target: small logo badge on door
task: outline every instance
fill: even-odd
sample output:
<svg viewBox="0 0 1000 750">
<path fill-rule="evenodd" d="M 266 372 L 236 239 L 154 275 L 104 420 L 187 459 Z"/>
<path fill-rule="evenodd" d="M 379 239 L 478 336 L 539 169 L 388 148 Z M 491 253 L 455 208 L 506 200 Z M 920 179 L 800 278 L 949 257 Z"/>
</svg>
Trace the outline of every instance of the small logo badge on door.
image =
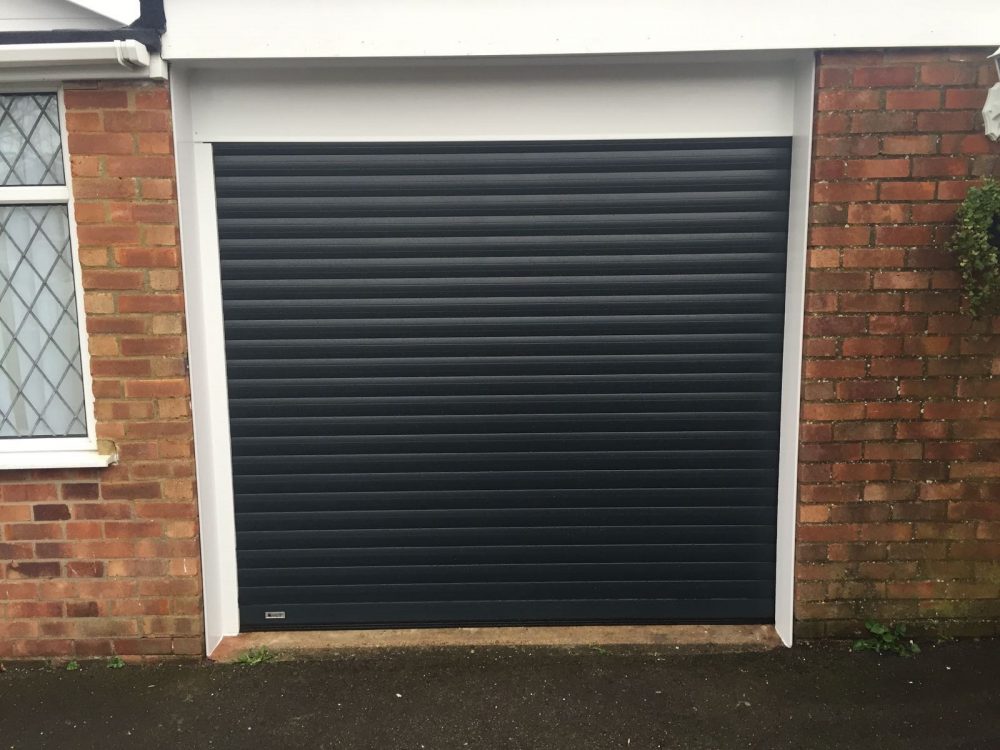
<svg viewBox="0 0 1000 750">
<path fill-rule="evenodd" d="M 264 614 L 264 618 L 267 620 L 281 620 L 285 619 L 286 615 L 284 611 L 266 611 Z"/>
</svg>

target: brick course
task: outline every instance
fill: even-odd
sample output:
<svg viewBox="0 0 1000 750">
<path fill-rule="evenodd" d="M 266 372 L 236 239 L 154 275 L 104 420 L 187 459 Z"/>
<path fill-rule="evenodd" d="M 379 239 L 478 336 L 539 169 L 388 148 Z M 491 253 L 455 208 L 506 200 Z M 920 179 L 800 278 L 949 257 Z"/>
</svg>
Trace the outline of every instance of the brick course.
<svg viewBox="0 0 1000 750">
<path fill-rule="evenodd" d="M 806 312 L 796 597 L 797 634 L 805 637 L 854 633 L 865 618 L 908 622 L 931 632 L 974 635 L 1000 633 L 1000 382 L 1000 316 L 976 321 L 961 313 L 960 279 L 945 245 L 958 202 L 984 175 L 1000 175 L 1000 148 L 983 137 L 979 111 L 997 73 L 983 61 L 992 50 L 823 52 L 818 59 L 818 86 Z"/>
<path fill-rule="evenodd" d="M 145 82 L 66 86 L 65 103 L 73 190 L 96 405 L 97 435 L 116 443 L 121 463 L 105 469 L 0 472 L 0 657 L 194 655 L 204 653 L 193 451 L 180 264 L 169 96 L 166 84 Z"/>
</svg>

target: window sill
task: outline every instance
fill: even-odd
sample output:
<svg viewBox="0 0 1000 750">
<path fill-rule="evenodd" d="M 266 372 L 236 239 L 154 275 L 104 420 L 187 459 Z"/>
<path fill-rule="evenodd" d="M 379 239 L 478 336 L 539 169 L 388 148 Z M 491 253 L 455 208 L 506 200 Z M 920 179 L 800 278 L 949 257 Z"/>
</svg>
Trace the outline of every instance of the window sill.
<svg viewBox="0 0 1000 750">
<path fill-rule="evenodd" d="M 87 450 L 53 450 L 0 453 L 0 471 L 9 470 L 87 468 L 104 468 L 118 461 L 117 451 L 103 452 L 96 449 Z"/>
</svg>

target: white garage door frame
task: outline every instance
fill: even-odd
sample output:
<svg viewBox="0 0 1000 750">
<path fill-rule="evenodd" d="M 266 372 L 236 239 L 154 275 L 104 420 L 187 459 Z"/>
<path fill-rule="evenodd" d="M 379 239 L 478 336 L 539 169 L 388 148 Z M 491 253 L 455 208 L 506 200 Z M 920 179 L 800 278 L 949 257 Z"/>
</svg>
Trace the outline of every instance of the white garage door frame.
<svg viewBox="0 0 1000 750">
<path fill-rule="evenodd" d="M 239 633 L 235 522 L 212 142 L 271 142 L 590 139 L 792 136 L 792 155 L 780 428 L 775 628 L 785 645 L 792 644 L 798 438 L 808 210 L 815 70 L 813 52 L 755 54 L 452 59 L 395 61 L 283 62 L 173 66 L 171 81 L 173 101 L 199 502 L 207 653 L 211 653 L 223 637 Z"/>
</svg>

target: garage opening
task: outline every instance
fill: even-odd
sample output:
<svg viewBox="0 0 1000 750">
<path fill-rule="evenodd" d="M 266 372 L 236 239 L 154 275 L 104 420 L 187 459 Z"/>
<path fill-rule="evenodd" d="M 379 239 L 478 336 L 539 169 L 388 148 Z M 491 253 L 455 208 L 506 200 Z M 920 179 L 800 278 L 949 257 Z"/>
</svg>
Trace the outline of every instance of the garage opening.
<svg viewBox="0 0 1000 750">
<path fill-rule="evenodd" d="M 773 622 L 780 393 L 791 141 L 777 138 L 474 142 L 214 144 L 232 450 L 241 629 L 582 623 Z"/>
</svg>

